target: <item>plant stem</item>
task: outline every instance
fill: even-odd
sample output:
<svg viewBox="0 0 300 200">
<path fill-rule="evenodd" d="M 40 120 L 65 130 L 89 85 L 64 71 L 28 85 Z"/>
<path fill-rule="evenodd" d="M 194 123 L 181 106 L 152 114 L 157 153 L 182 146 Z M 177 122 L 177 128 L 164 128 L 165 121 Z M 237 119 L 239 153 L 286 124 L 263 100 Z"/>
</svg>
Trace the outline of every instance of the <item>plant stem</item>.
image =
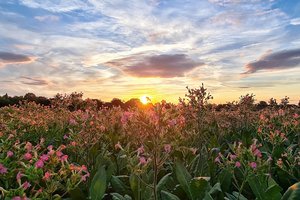
<svg viewBox="0 0 300 200">
<path fill-rule="evenodd" d="M 154 164 L 153 162 L 154 176 L 153 188 L 154 196 L 154 200 L 158 200 L 157 191 L 157 186 L 156 188 L 157 182 L 158 171 L 157 160 L 157 152 L 155 147 L 154 156 Z"/>
</svg>

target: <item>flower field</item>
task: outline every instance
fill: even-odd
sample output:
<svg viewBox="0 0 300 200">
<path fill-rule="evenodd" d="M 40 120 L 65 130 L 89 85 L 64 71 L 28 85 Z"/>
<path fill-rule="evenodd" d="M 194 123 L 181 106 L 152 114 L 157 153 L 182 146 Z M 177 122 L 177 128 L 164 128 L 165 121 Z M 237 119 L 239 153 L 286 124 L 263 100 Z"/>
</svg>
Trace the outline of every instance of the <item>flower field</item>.
<svg viewBox="0 0 300 200">
<path fill-rule="evenodd" d="M 155 200 L 206 200 L 213 199 L 244 200 L 248 199 L 269 200 L 277 200 L 300 199 L 300 106 L 270 105 L 262 109 L 255 109 L 253 95 L 242 96 L 239 101 L 217 110 L 209 101 L 212 97 L 203 86 L 198 89 L 189 89 L 185 97 L 177 105 L 163 102 L 141 106 L 130 109 L 122 109 L 118 107 L 98 109 L 92 100 L 81 101 L 80 109 L 71 110 L 67 107 L 77 101 L 66 97 L 48 107 L 31 102 L 26 102 L 19 105 L 0 108 L 0 199 L 78 199 Z"/>
</svg>

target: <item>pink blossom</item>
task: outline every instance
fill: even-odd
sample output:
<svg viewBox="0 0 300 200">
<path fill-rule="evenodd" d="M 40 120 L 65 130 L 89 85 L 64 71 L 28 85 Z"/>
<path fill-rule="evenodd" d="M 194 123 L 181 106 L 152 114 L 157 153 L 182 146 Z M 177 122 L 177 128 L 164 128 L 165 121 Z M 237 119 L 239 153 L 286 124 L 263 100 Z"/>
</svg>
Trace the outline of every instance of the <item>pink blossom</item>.
<svg viewBox="0 0 300 200">
<path fill-rule="evenodd" d="M 61 151 L 57 151 L 56 154 L 57 157 L 59 157 L 63 156 L 63 153 Z"/>
<path fill-rule="evenodd" d="M 53 149 L 53 145 L 50 145 L 46 148 L 50 151 Z"/>
<path fill-rule="evenodd" d="M 19 196 L 16 196 L 11 199 L 13 200 L 21 200 L 23 199 Z"/>
<path fill-rule="evenodd" d="M 261 151 L 259 149 L 255 149 L 253 153 L 254 155 L 260 158 L 262 157 Z"/>
<path fill-rule="evenodd" d="M 190 148 L 190 150 L 191 150 L 193 155 L 195 155 L 197 152 L 197 148 Z"/>
<path fill-rule="evenodd" d="M 74 120 L 76 119 L 70 119 L 69 122 L 70 125 L 76 125 L 78 123 Z"/>
<path fill-rule="evenodd" d="M 171 145 L 169 144 L 165 144 L 164 147 L 164 149 L 166 153 L 170 153 L 171 151 Z"/>
<path fill-rule="evenodd" d="M 147 162 L 147 161 L 145 157 L 141 156 L 140 158 L 139 156 L 139 164 L 143 165 L 148 163 Z"/>
<path fill-rule="evenodd" d="M 137 149 L 138 156 L 144 153 L 144 149 L 143 145 Z"/>
<path fill-rule="evenodd" d="M 31 154 L 27 152 L 24 156 L 24 159 L 27 160 L 31 160 L 32 159 L 32 155 Z"/>
<path fill-rule="evenodd" d="M 67 161 L 68 157 L 68 155 L 64 155 L 60 158 L 61 160 L 62 161 Z"/>
<path fill-rule="evenodd" d="M 268 157 L 267 161 L 270 162 L 273 160 L 271 156 L 268 156 Z"/>
<path fill-rule="evenodd" d="M 16 176 L 16 180 L 19 182 L 23 176 L 24 175 L 20 172 L 18 172 Z"/>
<path fill-rule="evenodd" d="M 177 123 L 176 119 L 173 119 L 168 121 L 168 125 L 171 127 L 176 125 Z"/>
<path fill-rule="evenodd" d="M 90 178 L 90 173 L 88 171 L 88 173 L 82 176 L 81 179 L 81 180 L 85 182 L 86 181 L 89 176 Z"/>
<path fill-rule="evenodd" d="M 254 162 L 251 162 L 250 165 L 251 168 L 255 169 L 257 166 L 258 165 Z"/>
<path fill-rule="evenodd" d="M 81 167 L 81 171 L 82 170 L 87 172 L 87 167 L 84 165 L 82 165 Z"/>
<path fill-rule="evenodd" d="M 70 144 L 72 144 L 70 145 L 75 147 L 77 143 L 74 141 L 73 140 Z"/>
<path fill-rule="evenodd" d="M 0 174 L 4 174 L 7 173 L 7 169 L 8 168 L 4 167 L 4 165 L 0 163 Z"/>
<path fill-rule="evenodd" d="M 296 112 L 293 116 L 296 120 L 299 116 Z"/>
<path fill-rule="evenodd" d="M 27 142 L 25 146 L 25 148 L 27 151 L 31 151 L 32 149 L 32 144 L 29 142 Z"/>
<path fill-rule="evenodd" d="M 43 180 L 49 180 L 51 176 L 51 175 L 48 171 L 46 172 L 45 173 L 43 177 Z"/>
<path fill-rule="evenodd" d="M 48 151 L 50 152 L 46 153 L 50 156 L 54 154 L 55 152 L 55 151 L 51 149 L 51 150 Z"/>
<path fill-rule="evenodd" d="M 219 156 L 215 158 L 214 162 L 217 163 L 221 163 Z"/>
<path fill-rule="evenodd" d="M 48 161 L 49 159 L 49 155 L 45 154 L 44 153 L 41 157 L 40 155 L 40 159 L 43 161 Z"/>
<path fill-rule="evenodd" d="M 235 164 L 236 167 L 239 168 L 241 167 L 241 164 L 238 160 Z"/>
<path fill-rule="evenodd" d="M 119 143 L 115 144 L 115 149 L 118 150 L 118 149 L 122 149 L 122 147 L 119 141 L 117 142 Z"/>
<path fill-rule="evenodd" d="M 63 139 L 68 139 L 69 138 L 66 134 L 65 136 L 64 134 Z"/>
<path fill-rule="evenodd" d="M 15 154 L 11 151 L 8 151 L 7 153 L 7 157 L 11 157 Z"/>
<path fill-rule="evenodd" d="M 124 112 L 121 118 L 121 123 L 123 124 L 127 123 L 127 122 L 133 115 L 133 113 L 131 112 L 125 111 L 127 112 Z"/>
<path fill-rule="evenodd" d="M 27 189 L 32 185 L 27 181 L 25 181 L 22 186 L 24 190 L 25 189 L 26 190 Z"/>
<path fill-rule="evenodd" d="M 38 168 L 43 168 L 44 164 L 43 160 L 39 159 L 41 160 L 39 160 L 35 163 L 35 167 Z"/>
<path fill-rule="evenodd" d="M 232 160 L 234 160 L 238 157 L 236 155 L 232 154 L 231 153 L 230 158 Z"/>
</svg>

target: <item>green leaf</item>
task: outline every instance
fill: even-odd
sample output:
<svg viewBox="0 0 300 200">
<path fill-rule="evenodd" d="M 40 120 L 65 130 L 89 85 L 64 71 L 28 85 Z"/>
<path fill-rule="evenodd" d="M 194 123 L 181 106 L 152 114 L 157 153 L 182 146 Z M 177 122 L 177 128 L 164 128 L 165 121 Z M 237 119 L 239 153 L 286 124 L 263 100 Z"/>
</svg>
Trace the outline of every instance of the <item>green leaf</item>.
<svg viewBox="0 0 300 200">
<path fill-rule="evenodd" d="M 112 176 L 111 179 L 111 183 L 112 187 L 114 190 L 115 191 L 119 193 L 125 195 L 128 190 L 127 186 L 116 176 Z"/>
<path fill-rule="evenodd" d="M 266 191 L 265 190 L 265 195 L 266 193 L 268 197 L 267 198 L 274 200 L 280 200 L 282 196 L 280 192 L 281 190 L 281 188 L 277 185 L 273 185 L 269 187 L 268 187 Z"/>
<path fill-rule="evenodd" d="M 258 200 L 264 200 L 264 195 L 263 197 L 265 190 L 264 192 L 263 186 L 260 182 L 258 178 L 255 176 L 253 176 L 249 178 L 248 182 L 252 191 L 255 195 Z"/>
<path fill-rule="evenodd" d="M 192 197 L 193 200 L 202 200 L 205 196 L 209 188 L 209 182 L 203 178 L 201 177 L 197 178 L 195 178 L 191 180 L 190 185 L 190 190 Z"/>
<path fill-rule="evenodd" d="M 113 200 L 126 200 L 121 194 L 117 193 L 111 193 L 112 197 Z"/>
<path fill-rule="evenodd" d="M 226 170 L 222 170 L 222 171 L 219 175 L 219 180 L 222 190 L 222 191 L 226 192 L 229 191 L 232 181 L 232 178 L 233 174 L 229 171 L 225 169 Z"/>
<path fill-rule="evenodd" d="M 180 200 L 177 196 L 166 191 L 162 190 L 161 193 L 162 200 Z"/>
<path fill-rule="evenodd" d="M 217 183 L 210 189 L 209 194 L 213 194 L 217 192 L 222 192 L 221 186 L 219 182 Z"/>
<path fill-rule="evenodd" d="M 156 187 L 157 187 L 157 191 L 160 192 L 170 178 L 172 174 L 173 173 L 169 173 L 167 174 L 163 177 L 161 178 Z"/>
<path fill-rule="evenodd" d="M 105 166 L 101 166 L 98 170 L 97 172 L 93 178 L 90 189 L 90 195 L 92 200 L 101 200 L 103 197 L 105 193 L 107 185 L 106 180 L 106 173 Z"/>
<path fill-rule="evenodd" d="M 241 194 L 238 193 L 238 192 L 234 192 L 231 194 L 226 193 L 226 196 L 228 196 L 223 199 L 227 200 L 249 200 Z"/>
<path fill-rule="evenodd" d="M 131 174 L 129 178 L 130 187 L 133 193 L 134 197 L 134 199 L 140 199 L 138 198 L 139 196 L 140 191 L 139 186 L 139 181 L 137 175 L 133 174 Z"/>
<path fill-rule="evenodd" d="M 80 200 L 85 199 L 85 195 L 83 193 L 80 188 L 79 189 L 78 187 L 70 191 L 69 192 L 70 195 L 72 200 Z"/>
<path fill-rule="evenodd" d="M 288 190 L 286 191 L 281 199 L 282 200 L 296 200 L 300 199 L 300 182 L 296 183 L 288 188 Z"/>
<path fill-rule="evenodd" d="M 183 189 L 189 198 L 192 199 L 192 196 L 190 192 L 189 185 L 189 184 L 191 180 L 191 176 L 181 162 L 176 162 L 175 167 L 175 171 L 177 179 L 180 184 L 180 185 Z"/>
</svg>

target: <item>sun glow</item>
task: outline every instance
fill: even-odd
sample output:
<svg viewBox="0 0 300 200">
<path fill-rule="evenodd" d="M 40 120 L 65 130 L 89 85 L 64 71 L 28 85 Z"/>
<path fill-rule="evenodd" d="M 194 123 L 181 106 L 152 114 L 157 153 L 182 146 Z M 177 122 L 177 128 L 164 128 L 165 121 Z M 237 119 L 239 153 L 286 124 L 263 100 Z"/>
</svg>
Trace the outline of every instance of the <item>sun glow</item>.
<svg viewBox="0 0 300 200">
<path fill-rule="evenodd" d="M 141 103 L 145 105 L 149 103 L 150 102 L 152 101 L 150 100 L 149 96 L 145 95 L 141 96 L 140 99 Z"/>
</svg>

